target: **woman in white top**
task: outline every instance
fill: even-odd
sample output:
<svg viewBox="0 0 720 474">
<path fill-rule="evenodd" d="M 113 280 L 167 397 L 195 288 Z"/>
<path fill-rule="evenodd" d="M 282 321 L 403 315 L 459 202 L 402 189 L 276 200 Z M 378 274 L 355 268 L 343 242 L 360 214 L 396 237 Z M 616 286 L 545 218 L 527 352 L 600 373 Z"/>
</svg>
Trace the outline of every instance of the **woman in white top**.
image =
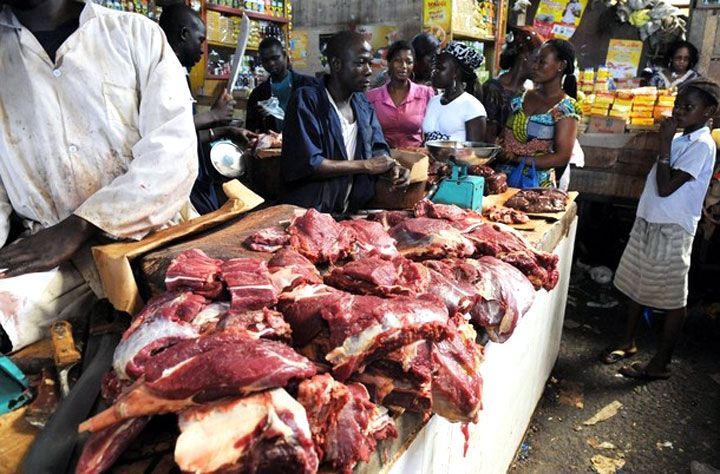
<svg viewBox="0 0 720 474">
<path fill-rule="evenodd" d="M 444 90 L 442 95 L 436 96 L 429 101 L 423 124 L 424 141 L 437 140 L 481 141 L 485 134 L 486 112 L 481 102 L 473 95 L 476 78 L 474 70 L 482 64 L 484 58 L 478 51 L 461 43 L 453 41 L 440 53 L 436 60 L 435 67 L 432 74 L 432 83 L 435 88 Z"/>
</svg>

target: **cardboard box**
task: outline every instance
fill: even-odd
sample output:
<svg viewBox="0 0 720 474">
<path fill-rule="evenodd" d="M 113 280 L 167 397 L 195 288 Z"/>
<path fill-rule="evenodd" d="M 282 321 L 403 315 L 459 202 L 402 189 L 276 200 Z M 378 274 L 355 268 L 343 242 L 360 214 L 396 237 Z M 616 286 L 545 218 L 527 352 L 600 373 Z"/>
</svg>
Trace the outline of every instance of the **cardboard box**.
<svg viewBox="0 0 720 474">
<path fill-rule="evenodd" d="M 590 121 L 587 132 L 590 133 L 623 133 L 625 130 L 626 120 L 621 118 L 605 117 L 593 116 Z"/>
<path fill-rule="evenodd" d="M 410 170 L 410 182 L 411 184 L 415 183 L 426 182 L 428 178 L 429 162 L 429 157 L 422 153 L 400 149 L 391 149 L 391 156 L 404 166 Z"/>
</svg>

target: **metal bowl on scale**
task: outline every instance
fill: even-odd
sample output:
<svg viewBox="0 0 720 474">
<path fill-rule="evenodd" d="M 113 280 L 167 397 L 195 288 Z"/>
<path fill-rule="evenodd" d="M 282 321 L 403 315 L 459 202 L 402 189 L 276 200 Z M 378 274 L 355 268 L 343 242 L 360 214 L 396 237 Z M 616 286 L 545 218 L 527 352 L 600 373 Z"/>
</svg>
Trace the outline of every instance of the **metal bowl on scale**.
<svg viewBox="0 0 720 474">
<path fill-rule="evenodd" d="M 491 162 L 500 150 L 500 146 L 493 144 L 482 142 L 442 140 L 427 141 L 425 145 L 433 159 L 444 162 L 449 162 L 453 161 L 457 163 L 471 166 L 476 165 L 483 165 Z"/>
</svg>

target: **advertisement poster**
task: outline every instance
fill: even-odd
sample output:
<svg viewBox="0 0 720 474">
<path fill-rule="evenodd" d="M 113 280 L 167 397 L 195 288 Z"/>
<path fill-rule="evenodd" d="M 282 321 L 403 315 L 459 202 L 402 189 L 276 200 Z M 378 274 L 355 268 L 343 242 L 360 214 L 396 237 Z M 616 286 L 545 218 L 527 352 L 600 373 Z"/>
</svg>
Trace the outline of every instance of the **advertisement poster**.
<svg viewBox="0 0 720 474">
<path fill-rule="evenodd" d="M 637 76 L 637 72 L 640 62 L 643 45 L 642 41 L 632 40 L 611 39 L 609 43 L 606 65 L 610 73 L 614 79 L 620 79 L 633 78 Z"/>
<path fill-rule="evenodd" d="M 423 26 L 424 30 L 429 32 L 437 37 L 441 43 L 445 42 L 450 31 L 451 26 L 452 0 L 424 0 L 423 5 Z"/>
<path fill-rule="evenodd" d="M 308 58 L 308 32 L 306 31 L 294 30 L 289 42 L 290 50 L 290 55 L 292 63 L 296 68 L 304 69 L 309 67 Z"/>
<path fill-rule="evenodd" d="M 361 25 L 357 27 L 357 31 L 362 34 L 371 45 L 373 50 L 373 58 L 372 65 L 373 69 L 381 69 L 386 67 L 385 57 L 389 45 L 400 38 L 400 34 L 397 25 L 376 24 L 374 25 Z"/>
<path fill-rule="evenodd" d="M 581 21 L 583 13 L 587 5 L 587 0 L 541 0 L 534 19 L 533 25 L 536 30 L 547 38 L 554 38 L 567 39 L 571 38 Z"/>
</svg>

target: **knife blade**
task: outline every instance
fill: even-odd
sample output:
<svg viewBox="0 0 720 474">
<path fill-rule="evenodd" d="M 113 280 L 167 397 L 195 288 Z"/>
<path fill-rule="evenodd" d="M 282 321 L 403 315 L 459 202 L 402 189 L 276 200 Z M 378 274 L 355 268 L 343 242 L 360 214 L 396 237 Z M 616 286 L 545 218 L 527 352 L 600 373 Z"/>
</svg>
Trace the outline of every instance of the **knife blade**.
<svg viewBox="0 0 720 474">
<path fill-rule="evenodd" d="M 250 31 L 250 20 L 248 16 L 243 13 L 240 25 L 240 31 L 238 37 L 238 42 L 232 58 L 232 67 L 228 82 L 226 87 L 228 92 L 231 93 L 240 71 L 242 64 L 242 59 L 245 53 Z"/>
</svg>

